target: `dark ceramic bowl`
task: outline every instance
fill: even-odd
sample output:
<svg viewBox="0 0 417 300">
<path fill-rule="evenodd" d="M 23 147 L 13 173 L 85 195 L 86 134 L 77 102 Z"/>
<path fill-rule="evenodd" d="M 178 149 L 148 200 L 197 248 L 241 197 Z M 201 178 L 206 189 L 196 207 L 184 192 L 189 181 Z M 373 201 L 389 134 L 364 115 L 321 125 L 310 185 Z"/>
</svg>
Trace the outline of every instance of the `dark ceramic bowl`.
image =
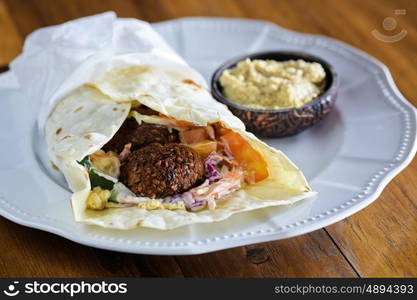
<svg viewBox="0 0 417 300">
<path fill-rule="evenodd" d="M 232 113 L 241 119 L 246 126 L 247 130 L 259 136 L 270 137 L 282 137 L 296 134 L 314 125 L 329 113 L 332 109 L 335 103 L 339 82 L 338 77 L 331 66 L 325 61 L 317 57 L 302 53 L 294 52 L 271 51 L 271 52 L 256 53 L 232 59 L 225 63 L 216 70 L 211 79 L 211 89 L 214 98 L 220 102 L 228 106 Z M 224 70 L 235 67 L 237 63 L 247 58 L 253 59 L 267 59 L 279 61 L 302 59 L 308 62 L 316 62 L 322 65 L 326 73 L 326 84 L 323 93 L 301 107 L 295 108 L 271 110 L 255 109 L 236 104 L 228 100 L 223 94 L 219 79 Z"/>
</svg>

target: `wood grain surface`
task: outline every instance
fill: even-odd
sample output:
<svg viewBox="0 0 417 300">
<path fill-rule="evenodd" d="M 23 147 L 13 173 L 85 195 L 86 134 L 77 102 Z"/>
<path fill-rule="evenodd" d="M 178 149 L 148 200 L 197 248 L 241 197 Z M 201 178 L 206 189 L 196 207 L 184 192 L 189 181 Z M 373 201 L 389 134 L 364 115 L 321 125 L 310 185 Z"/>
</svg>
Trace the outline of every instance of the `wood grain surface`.
<svg viewBox="0 0 417 300">
<path fill-rule="evenodd" d="M 50 277 L 107 277 L 111 276 L 140 277 L 306 277 L 310 276 L 331 277 L 417 277 L 417 163 L 416 160 L 390 183 L 377 201 L 357 214 L 324 229 L 290 239 L 241 247 L 197 256 L 153 256 L 125 254 L 86 247 L 49 233 L 20 226 L 0 217 L 0 276 L 5 277 Z M 327 35 L 350 44 L 376 57 L 389 67 L 396 83 L 404 96 L 416 106 L 417 58 L 417 1 L 409 0 L 396 1 L 382 0 L 365 1 L 361 0 L 338 1 L 302 0 L 275 1 L 259 0 L 156 0 L 0 0 L 0 66 L 4 68 L 21 50 L 22 42 L 28 34 L 39 27 L 61 23 L 74 18 L 112 10 L 122 17 L 133 17 L 152 22 L 187 16 L 218 16 L 251 18 L 267 20 L 286 28 L 302 32 Z M 374 38 L 371 33 L 374 28 L 386 34 L 396 33 L 401 29 L 407 30 L 408 34 L 404 39 L 395 43 L 384 43 Z M 396 30 L 388 33 L 382 26 L 382 21 L 387 17 L 394 17 L 398 23 Z M 395 9 L 406 9 L 406 15 L 398 16 L 394 14 Z"/>
</svg>

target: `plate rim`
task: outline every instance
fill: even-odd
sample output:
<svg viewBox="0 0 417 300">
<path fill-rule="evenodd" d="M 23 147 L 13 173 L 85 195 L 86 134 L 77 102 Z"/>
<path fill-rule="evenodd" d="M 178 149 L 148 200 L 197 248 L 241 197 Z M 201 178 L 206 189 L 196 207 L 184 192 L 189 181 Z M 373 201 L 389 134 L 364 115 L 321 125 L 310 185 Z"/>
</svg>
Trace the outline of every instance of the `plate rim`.
<svg viewBox="0 0 417 300">
<path fill-rule="evenodd" d="M 414 125 L 414 134 L 410 134 L 408 145 L 412 145 L 408 153 L 403 152 L 397 164 L 391 162 L 392 166 L 387 171 L 380 175 L 380 182 L 372 187 L 373 192 L 364 193 L 359 202 L 350 205 L 341 212 L 335 208 L 326 212 L 325 216 L 317 220 L 312 217 L 314 222 L 304 220 L 291 224 L 286 225 L 287 229 L 273 232 L 266 231 L 247 235 L 233 234 L 220 240 L 182 242 L 175 246 L 163 244 L 152 246 L 141 245 L 134 247 L 135 243 L 131 244 L 121 242 L 116 239 L 94 239 L 87 235 L 81 237 L 63 229 L 49 225 L 48 221 L 40 222 L 41 217 L 29 214 L 15 207 L 0 195 L 0 215 L 12 221 L 21 225 L 34 228 L 53 233 L 75 242 L 94 247 L 128 253 L 164 255 L 180 255 L 199 254 L 241 246 L 250 244 L 282 239 L 292 237 L 319 229 L 344 219 L 361 210 L 376 200 L 390 181 L 404 169 L 413 159 L 417 151 L 416 109 L 401 93 L 395 83 L 387 66 L 375 58 L 357 48 L 332 38 L 318 34 L 301 33 L 289 30 L 271 22 L 259 20 L 239 18 L 207 17 L 184 17 L 151 24 L 156 28 L 174 23 L 191 22 L 240 22 L 256 24 L 258 26 L 265 26 L 302 39 L 310 39 L 318 45 L 331 43 L 348 50 L 351 55 L 358 55 L 375 66 L 374 76 L 378 75 L 380 70 L 386 85 L 382 82 L 382 86 L 387 88 L 395 97 L 391 100 L 384 96 L 385 101 L 390 101 L 399 112 L 409 114 L 409 119 L 405 125 Z M 13 211 L 20 215 L 20 218 L 11 212 Z M 309 223 L 309 226 L 300 226 Z M 394 157 L 398 154 L 398 150 Z"/>
</svg>

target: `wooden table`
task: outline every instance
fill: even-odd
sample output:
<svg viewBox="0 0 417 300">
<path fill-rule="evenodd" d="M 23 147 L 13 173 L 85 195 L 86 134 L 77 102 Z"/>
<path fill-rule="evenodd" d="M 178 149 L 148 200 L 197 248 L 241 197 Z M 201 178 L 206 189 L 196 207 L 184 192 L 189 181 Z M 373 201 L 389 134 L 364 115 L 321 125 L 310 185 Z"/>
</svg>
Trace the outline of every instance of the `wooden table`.
<svg viewBox="0 0 417 300">
<path fill-rule="evenodd" d="M 391 182 L 377 201 L 357 214 L 326 228 L 290 239 L 242 247 L 197 256 L 157 256 L 133 255 L 95 249 L 74 243 L 52 234 L 20 226 L 0 217 L 0 276 L 12 276 L 105 277 L 109 276 L 206 277 L 288 277 L 325 276 L 344 277 L 417 276 L 417 163 L 415 159 L 411 165 Z M 164 1 L 144 0 L 0 0 L 0 65 L 6 65 L 20 52 L 23 39 L 36 28 L 61 23 L 74 18 L 114 9 L 120 17 L 133 17 L 152 22 L 187 16 L 217 16 L 253 18 L 267 20 L 292 30 L 325 35 L 341 40 L 367 52 L 388 65 L 398 86 L 406 98 L 417 105 L 416 87 L 417 79 L 417 18 L 417 2 L 412 0 L 392 1 L 333 1 L 313 1 L 291 0 L 286 1 L 236 0 L 168 0 Z M 387 17 L 395 17 L 399 25 L 394 34 L 402 28 L 408 31 L 408 36 L 395 43 L 385 43 L 377 40 L 370 34 L 374 28 L 388 34 L 382 27 L 382 21 Z M 394 15 L 394 9 L 406 9 L 406 15 Z"/>
</svg>

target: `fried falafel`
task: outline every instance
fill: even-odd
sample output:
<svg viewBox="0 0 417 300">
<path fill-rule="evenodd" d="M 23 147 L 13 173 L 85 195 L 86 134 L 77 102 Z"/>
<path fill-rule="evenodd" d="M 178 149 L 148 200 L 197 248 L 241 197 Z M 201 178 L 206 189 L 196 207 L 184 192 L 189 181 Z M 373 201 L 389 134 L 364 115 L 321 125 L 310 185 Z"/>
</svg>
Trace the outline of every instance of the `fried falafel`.
<svg viewBox="0 0 417 300">
<path fill-rule="evenodd" d="M 137 121 L 133 118 L 127 118 L 120 128 L 108 143 L 103 146 L 104 151 L 112 151 L 117 153 L 121 152 L 126 144 L 130 143 L 132 144 L 131 149 L 133 151 L 153 143 L 158 143 L 163 145 L 169 143 L 179 142 L 178 132 L 174 129 L 170 129 L 164 126 L 157 125 L 153 124 L 143 123 L 139 125 Z"/>
<path fill-rule="evenodd" d="M 204 164 L 199 154 L 189 147 L 181 144 L 171 143 L 164 145 L 154 143 L 133 152 L 127 157 L 126 162 L 122 165 L 120 180 L 133 192 L 138 196 L 156 198 L 162 198 L 176 194 L 182 193 L 196 185 L 204 177 Z"/>
</svg>

